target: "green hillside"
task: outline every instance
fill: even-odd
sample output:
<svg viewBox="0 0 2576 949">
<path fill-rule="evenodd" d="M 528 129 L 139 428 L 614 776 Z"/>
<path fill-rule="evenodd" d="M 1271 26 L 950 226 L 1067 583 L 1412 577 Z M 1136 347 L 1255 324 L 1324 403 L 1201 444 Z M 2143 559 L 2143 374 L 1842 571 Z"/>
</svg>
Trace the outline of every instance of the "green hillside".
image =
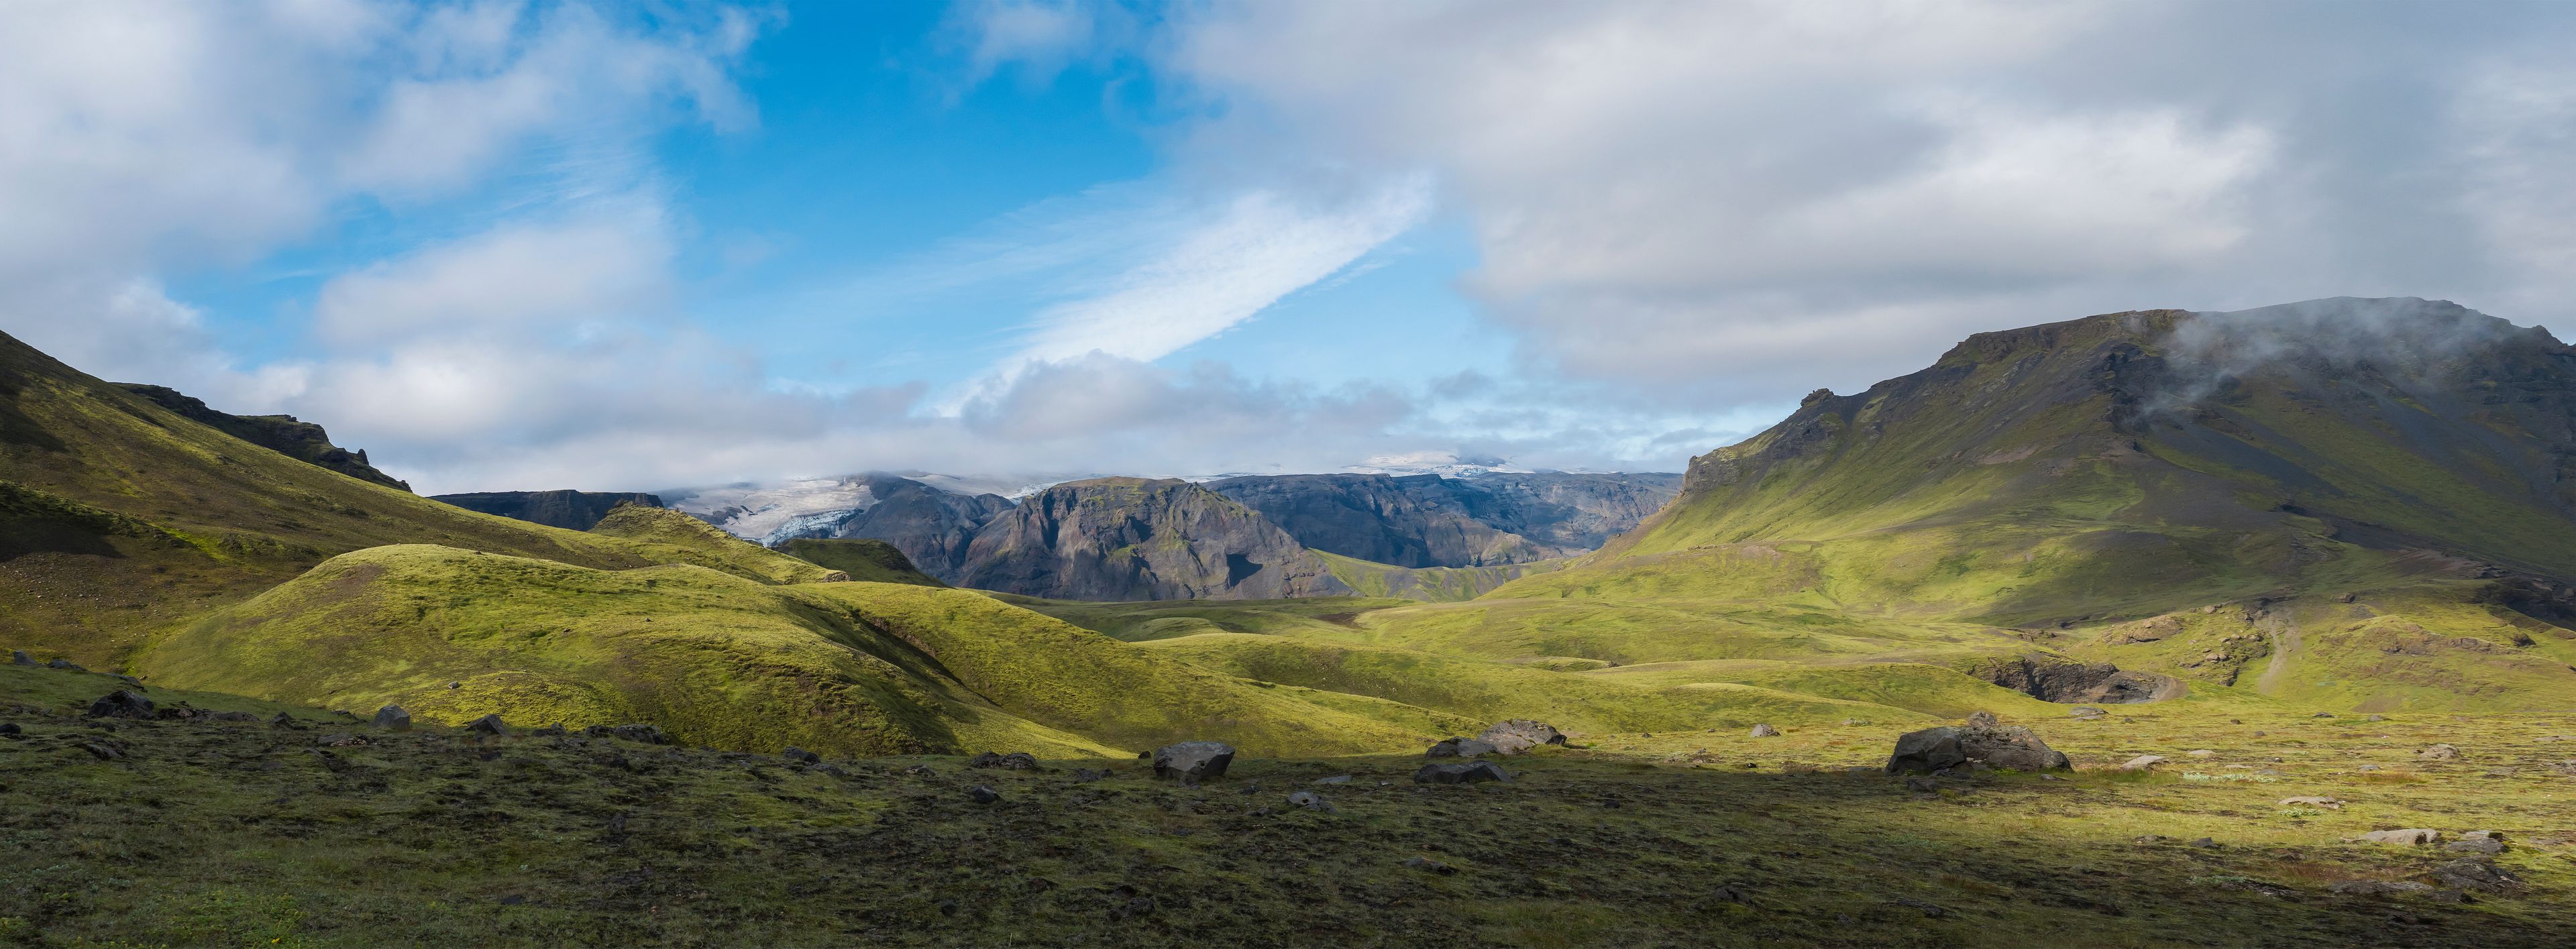
<svg viewBox="0 0 2576 949">
<path fill-rule="evenodd" d="M 795 538 L 777 548 L 783 553 L 846 574 L 849 579 L 864 582 L 900 583 L 944 587 L 948 585 L 921 571 L 895 546 L 882 540 L 851 538 L 818 539 L 814 538 Z"/>
</svg>

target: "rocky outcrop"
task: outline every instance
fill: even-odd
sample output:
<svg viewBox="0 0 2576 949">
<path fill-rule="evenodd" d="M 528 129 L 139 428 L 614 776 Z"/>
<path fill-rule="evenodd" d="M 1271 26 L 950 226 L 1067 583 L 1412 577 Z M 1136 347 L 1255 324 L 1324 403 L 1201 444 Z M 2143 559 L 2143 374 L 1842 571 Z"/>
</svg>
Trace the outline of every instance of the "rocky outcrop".
<svg viewBox="0 0 2576 949">
<path fill-rule="evenodd" d="M 965 494 L 947 491 L 906 478 L 888 475 L 869 475 L 866 484 L 876 503 L 829 527 L 826 532 L 806 536 L 884 540 L 903 552 L 915 568 L 953 584 L 963 576 L 968 551 L 978 530 L 1014 507 L 1008 499 L 992 494 Z"/>
<path fill-rule="evenodd" d="M 1889 773 L 1927 773 L 1977 763 L 1992 767 L 2026 771 L 2071 770 L 2071 763 L 2064 754 L 2052 750 L 2030 729 L 2013 726 L 1941 726 L 1900 735 L 1885 770 Z"/>
<path fill-rule="evenodd" d="M 588 492 L 573 490 L 485 492 L 436 495 L 430 499 L 470 510 L 550 526 L 587 532 L 621 503 L 658 508 L 667 506 L 654 494 L 629 492 Z"/>
<path fill-rule="evenodd" d="M 1103 601 L 1203 598 L 1254 599 L 1343 594 L 1350 589 L 1332 576 L 1323 560 L 1257 513 L 1199 485 L 1175 479 L 1104 478 L 1058 485 L 1031 497 L 976 533 L 959 585 L 1059 599 Z"/>
<path fill-rule="evenodd" d="M 323 426 L 301 421 L 290 415 L 237 416 L 211 409 L 204 402 L 167 387 L 147 384 L 119 383 L 120 388 L 151 401 L 176 414 L 207 425 L 232 436 L 330 470 L 381 485 L 409 491 L 409 484 L 372 467 L 364 450 L 347 450 L 332 444 Z"/>
<path fill-rule="evenodd" d="M 1412 568 L 1491 566 L 1573 556 L 1590 550 L 1654 513 L 1678 488 L 1678 474 L 1507 474 L 1495 473 L 1460 479 L 1434 475 L 1328 474 L 1236 477 L 1210 482 L 1207 487 L 1264 515 L 1309 548 L 1380 563 Z"/>
<path fill-rule="evenodd" d="M 1970 676 L 2050 702 L 2119 704 L 2146 702 L 2170 696 L 2178 683 L 2166 676 L 2120 670 L 2109 663 L 2090 664 L 2048 654 L 2031 654 L 2021 656 L 1982 660 L 1962 670 Z"/>
</svg>

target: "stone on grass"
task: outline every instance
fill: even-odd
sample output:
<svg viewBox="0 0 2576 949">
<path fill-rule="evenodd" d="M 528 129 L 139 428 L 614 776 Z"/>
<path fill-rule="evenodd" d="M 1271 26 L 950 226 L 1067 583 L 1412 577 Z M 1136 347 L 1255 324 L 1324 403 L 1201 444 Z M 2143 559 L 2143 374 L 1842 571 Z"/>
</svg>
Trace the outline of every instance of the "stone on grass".
<svg viewBox="0 0 2576 949">
<path fill-rule="evenodd" d="M 1514 719 L 1498 723 L 1484 730 L 1476 738 L 1503 754 L 1510 755 L 1520 754 L 1540 745 L 1567 745 L 1567 739 L 1558 729 L 1541 722 L 1525 719 Z"/>
<path fill-rule="evenodd" d="M 990 787 L 978 785 L 971 788 L 968 793 L 970 798 L 975 802 L 981 804 L 989 804 L 997 802 L 1000 798 L 999 794 Z"/>
<path fill-rule="evenodd" d="M 1500 750 L 1491 743 L 1478 739 L 1452 737 L 1440 741 L 1426 751 L 1425 757 L 1477 757 L 1482 755 L 1495 753 Z"/>
<path fill-rule="evenodd" d="M 791 762 L 803 764 L 814 764 L 820 762 L 821 758 L 819 754 L 791 746 L 782 751 L 781 756 Z"/>
<path fill-rule="evenodd" d="M 638 723 L 614 726 L 589 726 L 582 731 L 589 737 L 608 737 L 648 744 L 661 745 L 672 744 L 671 740 L 655 725 Z"/>
<path fill-rule="evenodd" d="M 1781 733 L 1774 727 L 1766 723 L 1754 725 L 1750 731 L 1750 737 L 1758 738 L 1767 737 L 1779 737 Z"/>
<path fill-rule="evenodd" d="M 466 730 L 475 734 L 498 737 L 510 735 L 510 729 L 497 714 L 488 714 L 467 723 Z"/>
<path fill-rule="evenodd" d="M 2049 748 L 2038 736 L 2026 728 L 2015 726 L 1993 727 L 1943 726 L 1901 734 L 1885 769 L 1887 773 L 1932 772 L 1978 762 L 1992 767 L 2029 771 L 2070 770 L 2071 764 L 2065 755 Z"/>
<path fill-rule="evenodd" d="M 2406 881 L 2355 880 L 2339 882 L 2328 885 L 2330 892 L 2349 895 L 2377 895 L 2426 892 L 2434 889 L 2430 885 L 2418 882 Z"/>
<path fill-rule="evenodd" d="M 1492 762 L 1476 762 L 1467 764 L 1426 764 L 1413 775 L 1414 782 L 1424 784 L 1467 784 L 1491 781 L 1507 783 L 1510 779 L 1508 773 Z"/>
<path fill-rule="evenodd" d="M 2196 749 L 2185 753 L 2189 756 L 2196 758 L 2207 758 L 2215 756 L 2215 752 L 2207 749 Z"/>
<path fill-rule="evenodd" d="M 2419 752 L 2417 757 L 2424 760 L 2454 760 L 2460 758 L 2460 751 L 2455 747 L 2448 744 L 2435 744 Z"/>
<path fill-rule="evenodd" d="M 2108 714 L 2103 709 L 2087 706 L 2079 706 L 2069 711 L 2071 717 L 2082 719 L 2089 719 L 2103 717 Z"/>
<path fill-rule="evenodd" d="M 2456 840 L 2445 845 L 2444 849 L 2448 851 L 2486 855 L 2491 856 L 2503 853 L 2507 846 L 2500 840 L 2492 838 L 2478 838 Z"/>
<path fill-rule="evenodd" d="M 1965 724 L 1971 727 L 1997 727 L 2000 723 L 1996 715 L 1990 711 L 1980 710 L 1973 713 L 1966 718 Z"/>
<path fill-rule="evenodd" d="M 1296 791 L 1287 796 L 1288 803 L 1306 809 L 1330 813 L 1335 812 L 1336 808 L 1319 795 L 1305 791 Z"/>
<path fill-rule="evenodd" d="M 1039 765 L 1032 754 L 1024 752 L 1015 752 L 1004 754 L 987 751 L 976 756 L 968 762 L 968 767 L 1026 771 L 1039 769 Z"/>
<path fill-rule="evenodd" d="M 2119 766 L 2118 771 L 2143 771 L 2150 770 L 2158 765 L 2167 763 L 2168 759 L 2160 755 L 2147 754 L 2135 757 Z"/>
<path fill-rule="evenodd" d="M 1151 756 L 1157 777 L 1193 782 L 1223 777 L 1236 752 L 1230 745 L 1211 741 L 1188 741 L 1165 746 L 1155 750 Z"/>
<path fill-rule="evenodd" d="M 2281 806 L 2305 806 L 2333 810 L 2338 810 L 2342 807 L 2344 802 L 2332 797 L 2320 796 L 2301 796 L 2282 799 L 2277 803 Z"/>
<path fill-rule="evenodd" d="M 87 716 L 97 718 L 108 717 L 146 719 L 154 717 L 155 705 L 149 698 L 129 690 L 119 690 L 94 701 L 88 708 Z"/>
<path fill-rule="evenodd" d="M 25 650 L 12 650 L 11 664 L 18 666 L 37 666 L 38 664 Z"/>
<path fill-rule="evenodd" d="M 2482 856 L 2453 860 L 2436 867 L 2431 874 L 2437 881 L 2459 889 L 2489 892 L 2502 892 L 2521 888 L 2523 882 L 2508 872 L 2495 866 L 2491 860 Z"/>
<path fill-rule="evenodd" d="M 2362 834 L 2358 839 L 2363 842 L 2406 845 L 2419 845 L 2439 843 L 2443 839 L 2440 830 L 2417 828 L 2373 831 Z"/>
<path fill-rule="evenodd" d="M 413 724 L 411 715 L 399 705 L 387 705 L 376 711 L 371 721 L 372 727 L 397 732 L 406 732 L 411 730 Z"/>
<path fill-rule="evenodd" d="M 1347 784 L 1352 781 L 1353 776 L 1345 774 L 1316 779 L 1313 783 L 1319 785 L 1340 785 Z"/>
<path fill-rule="evenodd" d="M 47 668 L 58 670 L 78 672 L 87 672 L 85 668 L 64 659 L 57 658 L 47 663 Z"/>
<path fill-rule="evenodd" d="M 0 723 L 0 737 L 16 738 L 23 734 L 23 729 L 19 724 L 12 722 Z"/>
</svg>

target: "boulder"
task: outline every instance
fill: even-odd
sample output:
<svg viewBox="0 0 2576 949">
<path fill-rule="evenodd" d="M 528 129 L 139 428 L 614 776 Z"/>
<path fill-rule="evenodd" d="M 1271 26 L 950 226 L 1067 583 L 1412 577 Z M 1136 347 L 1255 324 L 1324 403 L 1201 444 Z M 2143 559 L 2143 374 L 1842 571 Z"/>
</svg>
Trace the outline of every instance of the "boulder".
<svg viewBox="0 0 2576 949">
<path fill-rule="evenodd" d="M 1337 811 L 1334 807 L 1319 795 L 1306 791 L 1296 791 L 1287 796 L 1288 803 L 1302 808 L 1329 813 Z"/>
<path fill-rule="evenodd" d="M 147 719 L 155 717 L 155 704 L 147 697 L 129 690 L 119 690 L 94 701 L 87 710 L 88 716 L 96 718 L 108 717 Z"/>
<path fill-rule="evenodd" d="M 46 668 L 58 670 L 80 672 L 87 672 L 85 668 L 64 659 L 57 658 L 47 663 Z"/>
<path fill-rule="evenodd" d="M 2069 711 L 2069 716 L 2081 719 L 2097 718 L 2106 716 L 2107 712 L 2098 708 L 2087 706 L 2079 706 Z"/>
<path fill-rule="evenodd" d="M 1210 741 L 1191 741 L 1165 746 L 1154 751 L 1152 760 L 1157 777 L 1194 782 L 1222 777 L 1235 754 L 1235 749 L 1223 743 Z"/>
<path fill-rule="evenodd" d="M 1765 723 L 1757 723 L 1750 731 L 1750 737 L 1758 738 L 1769 737 L 1779 737 L 1781 733 L 1772 725 Z"/>
<path fill-rule="evenodd" d="M 12 722 L 0 723 L 0 737 L 16 738 L 22 736 L 23 730 L 19 724 Z"/>
<path fill-rule="evenodd" d="M 2117 770 L 2126 771 L 2144 771 L 2149 770 L 2158 765 L 2167 763 L 2168 759 L 2160 755 L 2147 754 L 2134 757 L 2120 766 Z"/>
<path fill-rule="evenodd" d="M 1928 773 L 1972 763 L 2024 771 L 2070 770 L 2072 765 L 2064 754 L 2054 751 L 2027 728 L 2015 726 L 1995 727 L 1941 726 L 1900 735 L 1885 770 L 1889 773 Z"/>
<path fill-rule="evenodd" d="M 804 764 L 813 764 L 818 763 L 822 760 L 819 754 L 791 746 L 782 751 L 781 757 L 793 763 Z"/>
<path fill-rule="evenodd" d="M 1510 780 L 1508 773 L 1492 762 L 1476 762 L 1453 764 L 1426 764 L 1413 775 L 1415 783 L 1430 784 L 1469 784 L 1489 781 L 1506 782 Z"/>
<path fill-rule="evenodd" d="M 2460 753 L 2458 749 L 2448 744 L 2435 744 L 2418 752 L 2418 758 L 2424 760 L 2454 760 L 2460 758 Z"/>
<path fill-rule="evenodd" d="M 1489 745 L 1502 754 L 1511 755 L 1520 754 L 1540 745 L 1567 745 L 1567 738 L 1554 727 L 1534 720 L 1516 719 L 1498 723 L 1482 731 L 1475 739 Z"/>
<path fill-rule="evenodd" d="M 412 717 L 406 710 L 397 705 L 388 705 L 377 710 L 370 723 L 374 728 L 398 732 L 408 732 L 412 727 Z"/>
<path fill-rule="evenodd" d="M 39 665 L 28 653 L 22 650 L 13 650 L 11 656 L 11 665 L 32 667 Z"/>
<path fill-rule="evenodd" d="M 2436 867 L 2431 874 L 2438 882 L 2460 889 L 2490 892 L 2502 892 L 2521 888 L 2523 882 L 2484 857 L 2472 857 L 2449 861 Z"/>
<path fill-rule="evenodd" d="M 1342 785 L 1350 783 L 1354 776 L 1345 774 L 1317 779 L 1311 783 L 1319 785 Z"/>
<path fill-rule="evenodd" d="M 1039 770 L 1039 765 L 1033 755 L 1025 752 L 1017 752 L 1002 754 L 987 751 L 978 755 L 968 761 L 968 767 L 1026 771 Z"/>
<path fill-rule="evenodd" d="M 1478 739 L 1452 737 L 1441 741 L 1427 750 L 1424 757 L 1474 757 L 1495 753 L 1499 750 L 1495 745 Z"/>
<path fill-rule="evenodd" d="M 1984 727 L 1988 728 L 1997 727 L 2000 723 L 1996 715 L 1990 711 L 1979 710 L 1968 716 L 1965 723 L 1971 727 Z"/>
<path fill-rule="evenodd" d="M 2406 845 L 2419 845 L 2440 843 L 2443 835 L 2437 829 L 2400 829 L 2373 831 L 2362 834 L 2358 839 L 2363 842 Z"/>
<path fill-rule="evenodd" d="M 470 722 L 465 726 L 467 731 L 481 735 L 500 737 L 510 735 L 510 729 L 497 714 L 488 714 Z"/>
<path fill-rule="evenodd" d="M 990 804 L 999 801 L 1000 795 L 990 787 L 978 785 L 969 789 L 969 796 L 975 802 L 981 804 Z"/>
</svg>

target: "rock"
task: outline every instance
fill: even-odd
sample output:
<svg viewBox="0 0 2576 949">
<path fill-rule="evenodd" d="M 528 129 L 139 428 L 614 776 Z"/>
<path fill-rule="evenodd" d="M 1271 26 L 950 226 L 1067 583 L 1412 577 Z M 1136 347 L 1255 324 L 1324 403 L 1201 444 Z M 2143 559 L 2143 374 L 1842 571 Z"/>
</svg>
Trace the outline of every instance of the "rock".
<svg viewBox="0 0 2576 949">
<path fill-rule="evenodd" d="M 2443 839 L 2440 831 L 2429 829 L 2395 829 L 2366 832 L 2356 839 L 2363 842 L 2408 845 L 2418 845 L 2438 843 Z"/>
<path fill-rule="evenodd" d="M 461 681 L 451 681 L 446 687 L 451 690 L 461 689 L 462 684 Z"/>
<path fill-rule="evenodd" d="M 2520 880 L 2483 857 L 2471 857 L 2451 861 L 2437 866 L 2430 874 L 2439 882 L 2459 889 L 2487 892 L 2502 892 L 2521 888 L 2522 884 Z"/>
<path fill-rule="evenodd" d="M 1940 789 L 1939 783 L 1929 778 L 1915 777 L 1907 777 L 1904 782 L 1906 788 L 1910 793 L 1927 794 L 1937 794 Z"/>
<path fill-rule="evenodd" d="M 1158 777 L 1194 782 L 1222 777 L 1235 754 L 1235 749 L 1223 743 L 1210 741 L 1191 741 L 1165 746 L 1153 752 L 1153 766 Z"/>
<path fill-rule="evenodd" d="M 1473 757 L 1495 753 L 1499 750 L 1496 746 L 1482 740 L 1453 737 L 1437 743 L 1426 751 L 1425 757 Z"/>
<path fill-rule="evenodd" d="M 2424 760 L 2457 760 L 2460 756 L 2459 750 L 2448 744 L 2435 744 L 2418 752 L 2418 758 Z"/>
<path fill-rule="evenodd" d="M 1767 737 L 1779 737 L 1781 733 L 1771 725 L 1766 723 L 1754 725 L 1750 731 L 1750 737 L 1758 738 Z"/>
<path fill-rule="evenodd" d="M 22 728 L 18 723 L 10 722 L 8 723 L 0 723 L 0 737 L 19 737 L 24 733 Z"/>
<path fill-rule="evenodd" d="M 1457 872 L 1454 868 L 1442 862 L 1423 857 L 1414 857 L 1405 861 L 1404 866 L 1411 869 L 1423 870 L 1443 875 L 1451 875 Z"/>
<path fill-rule="evenodd" d="M 2087 706 L 2079 706 L 2070 710 L 2069 715 L 2074 718 L 2085 719 L 2097 718 L 2106 716 L 2107 712 L 2099 708 Z"/>
<path fill-rule="evenodd" d="M 1318 779 L 1311 783 L 1318 785 L 1340 785 L 1347 784 L 1353 780 L 1353 775 L 1337 775 Z"/>
<path fill-rule="evenodd" d="M 2328 712 L 2319 712 L 2314 714 L 2310 717 L 2319 718 L 2330 718 L 2335 717 L 2334 713 Z"/>
<path fill-rule="evenodd" d="M 2391 881 L 2358 880 L 2334 883 L 2327 887 L 2332 892 L 2349 895 L 2376 895 L 2425 892 L 2433 890 L 2430 885 L 2411 881 Z"/>
<path fill-rule="evenodd" d="M 72 663 L 67 660 L 57 658 L 47 663 L 46 668 L 65 671 L 82 672 L 88 671 L 83 667 Z"/>
<path fill-rule="evenodd" d="M 1289 794 L 1287 800 L 1290 804 L 1307 809 L 1329 813 L 1335 812 L 1337 809 L 1319 795 L 1304 790 Z"/>
<path fill-rule="evenodd" d="M 1981 710 L 1972 713 L 1966 720 L 1965 724 L 1971 727 L 1984 727 L 1988 728 L 1997 727 L 2000 723 L 1996 715 L 1990 711 Z"/>
<path fill-rule="evenodd" d="M 1564 746 L 1568 743 L 1566 737 L 1554 727 L 1534 720 L 1516 719 L 1498 723 L 1486 729 L 1478 735 L 1476 740 L 1486 743 L 1502 754 L 1516 755 L 1542 745 Z"/>
<path fill-rule="evenodd" d="M 328 747 L 356 747 L 368 745 L 368 741 L 363 737 L 348 733 L 334 733 L 315 740 L 316 745 Z"/>
<path fill-rule="evenodd" d="M 2209 758 L 2214 756 L 2215 752 L 2207 749 L 2196 749 L 2185 753 L 2189 756 L 2196 758 Z"/>
<path fill-rule="evenodd" d="M 997 802 L 1000 798 L 999 794 L 990 787 L 978 785 L 970 788 L 968 795 L 975 802 L 981 804 L 989 804 Z"/>
<path fill-rule="evenodd" d="M 2365 716 L 2365 721 L 2370 722 L 2381 722 L 2386 720 L 2385 715 L 2374 714 Z"/>
<path fill-rule="evenodd" d="M 813 764 L 821 762 L 821 755 L 791 746 L 782 751 L 780 756 L 793 763 L 806 764 Z"/>
<path fill-rule="evenodd" d="M 1506 782 L 1510 780 L 1508 773 L 1492 762 L 1476 762 L 1461 764 L 1426 764 L 1413 775 L 1414 782 L 1424 784 L 1467 784 L 1490 781 Z"/>
<path fill-rule="evenodd" d="M 1869 724 L 1866 720 L 1855 718 L 1847 718 L 1841 722 L 1843 726 L 1860 726 Z"/>
<path fill-rule="evenodd" d="M 377 710 L 371 721 L 372 727 L 395 732 L 406 732 L 412 729 L 412 717 L 406 710 L 397 705 L 388 705 Z"/>
<path fill-rule="evenodd" d="M 11 659 L 11 665 L 32 667 L 39 665 L 28 653 L 22 650 L 12 650 Z"/>
<path fill-rule="evenodd" d="M 2501 841 L 2505 839 L 2504 835 L 2500 832 L 2491 830 L 2475 830 L 2464 832 L 2459 836 L 2464 840 L 2490 840 Z"/>
<path fill-rule="evenodd" d="M 115 717 L 120 718 L 147 719 L 155 716 L 155 704 L 147 697 L 129 690 L 119 690 L 92 702 L 87 711 L 88 717 L 99 718 Z"/>
<path fill-rule="evenodd" d="M 306 727 L 285 712 L 279 712 L 269 720 L 271 727 L 300 730 Z"/>
<path fill-rule="evenodd" d="M 1039 765 L 1033 755 L 1023 752 L 1000 754 L 988 751 L 978 755 L 968 762 L 968 767 L 981 768 L 997 768 L 1007 770 L 1039 770 Z"/>
<path fill-rule="evenodd" d="M 84 742 L 79 746 L 84 750 L 100 760 L 107 761 L 119 760 L 125 757 L 123 750 L 113 745 L 101 742 Z"/>
<path fill-rule="evenodd" d="M 583 730 L 585 735 L 592 737 L 608 737 L 648 744 L 665 745 L 673 743 L 656 725 L 638 723 L 614 726 L 589 726 Z"/>
<path fill-rule="evenodd" d="M 2306 806 L 2332 810 L 2338 810 L 2343 806 L 2343 802 L 2333 797 L 2307 796 L 2283 798 L 2277 803 L 2281 806 Z"/>
<path fill-rule="evenodd" d="M 1087 783 L 1102 780 L 1111 776 L 1113 772 L 1103 769 L 1091 769 L 1085 768 L 1076 770 L 1072 776 L 1074 781 L 1078 783 Z"/>
<path fill-rule="evenodd" d="M 1944 726 L 1901 734 L 1885 769 L 1888 773 L 1931 772 L 1979 761 L 1992 767 L 2031 771 L 2068 770 L 2072 767 L 2066 756 L 2051 749 L 2027 728 L 2012 726 L 1997 727 Z"/>
<path fill-rule="evenodd" d="M 476 734 L 499 737 L 509 735 L 510 731 L 505 722 L 496 714 L 487 714 L 468 723 L 465 730 Z"/>
<path fill-rule="evenodd" d="M 2502 854 L 2507 848 L 2501 840 L 2489 838 L 2456 840 L 2445 845 L 2445 851 L 2480 854 L 2490 856 Z"/>
<path fill-rule="evenodd" d="M 2221 846 L 2212 838 L 2205 837 L 2187 841 L 2186 846 L 2204 849 L 2216 849 Z"/>
<path fill-rule="evenodd" d="M 2166 763 L 2170 760 L 2160 755 L 2147 754 L 2137 756 L 2122 764 L 2117 770 L 2126 771 L 2142 771 L 2149 770 L 2158 765 Z"/>
</svg>

